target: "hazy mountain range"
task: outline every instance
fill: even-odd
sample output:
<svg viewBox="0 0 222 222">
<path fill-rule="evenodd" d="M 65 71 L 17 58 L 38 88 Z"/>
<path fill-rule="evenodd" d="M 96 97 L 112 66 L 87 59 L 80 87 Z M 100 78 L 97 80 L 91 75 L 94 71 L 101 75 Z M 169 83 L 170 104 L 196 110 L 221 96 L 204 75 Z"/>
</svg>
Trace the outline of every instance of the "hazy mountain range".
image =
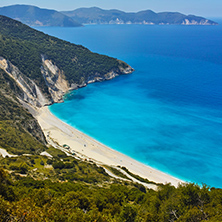
<svg viewBox="0 0 222 222">
<path fill-rule="evenodd" d="M 75 21 L 71 18 L 57 11 L 53 10 L 45 9 L 41 9 L 35 6 L 23 5 L 13 5 L 11 6 L 1 7 L 0 10 L 0 15 L 3 15 L 22 22 L 30 26 L 55 26 L 74 27 L 81 26 L 81 24 Z"/>
<path fill-rule="evenodd" d="M 189 25 L 213 25 L 218 24 L 212 21 L 205 18 L 192 15 L 186 15 L 176 12 L 164 12 L 156 13 L 150 10 L 141 11 L 136 13 L 128 13 L 118 10 L 104 10 L 97 7 L 93 7 L 91 8 L 81 8 L 71 11 L 63 11 L 62 13 L 72 18 L 80 23 L 86 24 L 90 24 L 94 23 L 95 24 L 166 24 Z"/>
<path fill-rule="evenodd" d="M 128 13 L 123 11 L 112 9 L 114 10 L 104 10 L 100 8 L 96 7 L 88 8 L 81 8 L 71 11 L 66 11 L 60 12 L 53 10 L 45 9 L 41 9 L 35 6 L 23 5 L 11 5 L 13 6 L 0 7 L 0 14 L 20 21 L 30 26 L 55 26 L 74 27 L 81 26 L 81 24 L 152 24 L 159 25 L 164 24 L 187 25 L 216 25 L 217 23 L 213 21 L 209 20 L 205 18 L 193 15 L 186 15 L 176 12 L 164 12 L 156 13 L 150 10 L 147 10 L 134 13 Z"/>
</svg>

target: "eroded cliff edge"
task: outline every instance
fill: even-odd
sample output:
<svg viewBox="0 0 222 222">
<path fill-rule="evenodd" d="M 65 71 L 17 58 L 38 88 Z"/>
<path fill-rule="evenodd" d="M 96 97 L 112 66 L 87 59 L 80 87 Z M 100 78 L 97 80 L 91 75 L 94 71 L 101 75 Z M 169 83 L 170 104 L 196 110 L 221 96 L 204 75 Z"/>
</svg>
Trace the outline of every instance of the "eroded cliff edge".
<svg viewBox="0 0 222 222">
<path fill-rule="evenodd" d="M 82 78 L 82 80 L 79 85 L 79 83 L 71 83 L 65 78 L 64 71 L 60 69 L 54 64 L 52 60 L 46 59 L 45 55 L 41 55 L 42 62 L 42 66 L 40 67 L 42 76 L 43 76 L 50 95 L 50 97 L 43 92 L 42 93 L 41 87 L 37 85 L 34 81 L 25 75 L 14 65 L 8 60 L 0 56 L 0 68 L 4 70 L 16 83 L 20 90 L 20 91 L 16 96 L 23 101 L 35 107 L 42 107 L 47 105 L 51 105 L 53 103 L 63 102 L 63 97 L 68 91 L 83 87 L 91 83 L 98 82 L 107 81 L 105 80 L 110 80 L 120 75 L 133 73 L 134 69 L 125 63 L 125 68 L 120 66 L 118 69 L 112 70 L 103 76 L 99 73 L 92 75 L 86 79 Z M 119 62 L 122 63 L 122 61 Z"/>
<path fill-rule="evenodd" d="M 134 71 L 129 65 L 124 62 L 108 56 L 92 52 L 88 49 L 80 45 L 73 44 L 69 42 L 47 35 L 12 19 L 0 15 L 0 68 L 6 72 L 8 76 L 14 80 L 20 92 L 15 93 L 17 97 L 23 101 L 36 107 L 40 107 L 63 101 L 63 95 L 69 91 L 86 85 L 95 82 L 109 80 L 119 75 L 132 73 Z"/>
</svg>

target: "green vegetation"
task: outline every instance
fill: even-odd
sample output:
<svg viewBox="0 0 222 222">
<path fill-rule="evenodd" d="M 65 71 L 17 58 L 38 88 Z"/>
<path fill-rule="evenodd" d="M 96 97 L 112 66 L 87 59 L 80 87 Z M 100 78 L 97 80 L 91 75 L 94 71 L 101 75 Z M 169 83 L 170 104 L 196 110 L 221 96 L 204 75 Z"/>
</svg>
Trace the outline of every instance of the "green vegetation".
<svg viewBox="0 0 222 222">
<path fill-rule="evenodd" d="M 114 182 L 112 183 L 101 183 L 98 185 L 94 183 L 76 182 L 67 181 L 54 182 L 46 178 L 43 180 L 40 179 L 36 180 L 29 176 L 23 177 L 13 173 L 9 174 L 0 168 L 0 221 L 81 221 L 99 221 L 103 222 L 110 221 L 114 222 L 143 221 L 161 222 L 174 221 L 221 221 L 222 215 L 222 189 L 211 189 L 204 185 L 202 188 L 194 184 L 190 184 L 182 185 L 176 188 L 168 184 L 161 187 L 158 191 L 148 190 L 142 191 L 137 187 L 131 183 L 127 183 L 123 184 Z"/>
<path fill-rule="evenodd" d="M 23 155 L 15 157 L 9 158 L 0 158 L 0 166 L 1 166 L 10 171 L 17 174 L 25 174 L 35 179 L 39 180 L 39 179 L 43 180 L 47 178 L 54 182 L 61 182 L 68 181 L 73 182 L 80 181 L 86 183 L 92 184 L 103 183 L 110 181 L 110 177 L 109 176 L 102 167 L 98 167 L 96 164 L 78 160 L 72 157 L 68 157 L 62 152 L 58 150 L 58 152 L 53 152 L 58 154 L 52 158 L 49 158 L 45 156 L 35 155 L 31 155 L 25 156 Z M 46 151 L 51 154 L 51 150 L 55 149 L 51 147 Z"/>
<path fill-rule="evenodd" d="M 137 179 L 138 181 L 150 184 L 157 184 L 155 182 L 151 181 L 150 181 L 147 179 L 145 179 L 141 177 L 138 175 L 134 174 L 128 170 L 128 169 L 124 167 L 119 167 L 122 169 L 131 176 Z"/>
<path fill-rule="evenodd" d="M 194 184 L 184 184 L 176 188 L 168 184 L 159 186 L 157 191 L 146 189 L 143 185 L 111 179 L 105 172 L 104 169 L 90 162 L 79 160 L 72 157 L 67 157 L 64 153 L 59 150 L 49 147 L 46 151 L 54 157 L 52 158 L 36 155 L 0 158 L 0 221 L 81 221 L 79 222 L 98 221 L 105 222 L 109 221 L 116 222 L 129 221 L 141 222 L 145 221 L 156 222 L 181 221 L 182 222 L 219 221 L 222 216 L 222 189 L 209 188 L 205 184 L 201 187 Z"/>
<path fill-rule="evenodd" d="M 130 180 L 132 179 L 130 179 L 124 174 L 115 168 L 108 166 L 103 166 L 106 168 L 110 171 L 115 175 L 121 178 L 127 179 Z"/>
<path fill-rule="evenodd" d="M 120 67 L 124 68 L 129 65 L 116 59 L 106 56 L 93 53 L 83 46 L 77 45 L 55 38 L 33 29 L 19 22 L 0 15 L 0 55 L 9 60 L 14 65 L 18 67 L 20 71 L 33 80 L 41 88 L 43 92 L 49 96 L 47 87 L 46 85 L 40 69 L 42 65 L 41 55 L 42 55 L 51 60 L 62 70 L 65 77 L 71 85 L 73 83 L 81 84 L 91 78 L 98 76 L 102 77 L 110 71 L 114 71 L 121 74 Z"/>
<path fill-rule="evenodd" d="M 39 8 L 34 6 L 24 5 L 10 5 L 12 6 L 8 6 L 2 7 L 0 9 L 0 14 L 11 18 L 15 18 L 20 21 L 28 25 L 33 26 L 53 26 L 72 27 L 80 26 L 82 25 L 78 23 L 73 20 L 69 17 L 61 13 L 54 10 L 42 9 Z"/>
<path fill-rule="evenodd" d="M 8 152 L 11 153 L 20 155 L 26 153 L 30 154 L 39 153 L 45 150 L 45 145 L 42 144 L 38 141 L 31 135 L 24 130 L 21 124 L 14 124 L 13 121 L 0 121 L 0 147 L 7 149 Z"/>
<path fill-rule="evenodd" d="M 169 24 L 176 24 L 180 25 L 186 20 L 190 21 L 194 21 L 200 23 L 208 22 L 209 25 L 213 25 L 218 24 L 210 20 L 205 19 L 205 18 L 193 15 L 189 15 L 187 16 L 183 14 L 176 12 L 164 12 L 156 13 L 150 10 L 145 10 L 134 13 L 131 12 L 129 13 L 115 9 L 111 10 L 106 10 L 96 7 L 89 8 L 82 8 L 76 9 L 72 11 L 63 11 L 63 15 L 64 14 L 74 19 L 74 20 L 84 24 L 96 23 L 99 24 L 103 23 L 107 24 L 111 23 L 111 24 L 120 22 L 125 23 L 130 23 L 128 22 L 139 24 L 137 23 L 143 24 L 144 22 L 156 24 L 162 24 L 160 23 Z"/>
<path fill-rule="evenodd" d="M 46 149 L 44 136 L 37 122 L 27 110 L 23 108 L 17 99 L 15 95 L 20 92 L 13 79 L 12 79 L 2 70 L 0 70 L 0 147 L 7 149 L 8 153 L 16 154 L 20 155 L 24 153 L 34 154 L 35 153 L 39 153 Z"/>
</svg>

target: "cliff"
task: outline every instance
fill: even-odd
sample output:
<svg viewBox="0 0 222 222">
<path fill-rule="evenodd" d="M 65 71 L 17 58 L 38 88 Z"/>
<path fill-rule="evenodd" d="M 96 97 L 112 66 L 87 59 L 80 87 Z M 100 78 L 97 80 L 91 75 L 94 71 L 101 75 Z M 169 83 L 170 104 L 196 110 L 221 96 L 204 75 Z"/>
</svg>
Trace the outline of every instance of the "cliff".
<svg viewBox="0 0 222 222">
<path fill-rule="evenodd" d="M 17 21 L 11 19 L 4 16 L 0 16 L 0 148 L 4 148 L 9 152 L 15 154 L 22 154 L 26 153 L 33 154 L 38 154 L 46 149 L 46 140 L 42 131 L 38 123 L 30 113 L 30 108 L 35 113 L 35 107 L 41 107 L 63 101 L 63 95 L 70 90 L 85 86 L 93 82 L 109 80 L 119 75 L 132 73 L 133 69 L 126 63 L 110 57 L 93 53 L 84 47 L 73 44 L 44 34 L 29 27 Z"/>
<path fill-rule="evenodd" d="M 11 62 L 7 60 L 0 56 L 0 69 L 4 70 L 16 83 L 20 90 L 20 93 L 16 95 L 21 100 L 30 104 L 35 107 L 41 107 L 46 105 L 50 105 L 52 103 L 63 102 L 63 98 L 64 94 L 68 92 L 69 90 L 73 90 L 77 88 L 83 87 L 90 83 L 99 82 L 112 79 L 122 74 L 130 74 L 133 70 L 130 66 L 125 69 L 121 69 L 121 73 L 112 71 L 102 76 L 99 74 L 92 76 L 85 81 L 80 84 L 71 84 L 66 80 L 62 70 L 59 69 L 51 60 L 45 59 L 42 54 L 42 61 L 41 72 L 45 80 L 49 92 L 51 96 L 51 101 L 46 97 L 39 86 L 32 80 L 26 76 L 15 66 Z"/>
<path fill-rule="evenodd" d="M 42 61 L 41 72 L 44 78 L 53 102 L 59 102 L 63 101 L 63 95 L 70 89 L 69 85 L 70 85 L 66 79 L 65 81 L 65 77 L 62 72 L 57 66 L 53 64 L 51 60 L 45 59 L 43 55 L 42 56 Z"/>
<path fill-rule="evenodd" d="M 5 148 L 11 153 L 17 154 L 28 153 L 35 153 L 44 149 L 43 144 L 46 144 L 46 140 L 42 131 L 38 123 L 27 110 L 23 105 L 27 103 L 19 99 L 23 97 L 24 93 L 27 89 L 26 83 L 23 81 L 22 76 L 20 77 L 15 73 L 16 68 L 14 66 L 15 70 L 12 71 L 13 74 L 7 71 L 7 72 L 0 68 L 0 147 Z M 1 58 L 0 65 L 4 64 L 6 67 L 5 60 Z M 16 82 L 15 78 L 20 80 Z M 9 66 L 7 68 L 9 71 Z M 20 82 L 20 84 L 17 83 Z"/>
<path fill-rule="evenodd" d="M 73 44 L 44 34 L 29 27 L 21 23 L 0 15 L 0 68 L 6 72 L 16 83 L 19 89 L 18 98 L 34 106 L 39 107 L 63 101 L 63 95 L 70 90 L 85 86 L 93 82 L 109 80 L 119 75 L 132 73 L 133 69 L 126 63 L 110 57 L 93 53 L 84 47 Z"/>
<path fill-rule="evenodd" d="M 61 70 L 50 60 L 46 59 L 42 55 L 42 61 L 41 72 L 45 80 L 49 92 L 51 96 L 51 101 L 45 96 L 40 88 L 34 81 L 27 77 L 15 66 L 11 62 L 7 60 L 0 56 L 0 68 L 4 70 L 16 83 L 20 90 L 20 94 L 16 96 L 18 96 L 21 100 L 26 102 L 32 105 L 32 106 L 41 107 L 46 105 L 50 105 L 52 103 L 62 102 L 64 94 L 71 90 L 78 88 L 83 87 L 91 83 L 100 81 L 110 80 L 121 74 L 116 72 L 112 71 L 108 73 L 103 76 L 96 74 L 95 76 L 91 76 L 87 81 L 84 81 L 80 84 L 71 84 L 66 80 L 62 70 Z M 126 69 L 121 69 L 122 74 L 129 74 L 134 70 L 129 67 Z"/>
<path fill-rule="evenodd" d="M 0 68 L 2 69 L 15 81 L 17 85 L 20 89 L 20 94 L 17 95 L 20 99 L 34 106 L 40 107 L 46 105 L 50 103 L 43 94 L 41 90 L 34 81 L 29 78 L 23 74 L 20 70 L 9 61 L 5 59 L 2 57 L 0 57 Z"/>
</svg>

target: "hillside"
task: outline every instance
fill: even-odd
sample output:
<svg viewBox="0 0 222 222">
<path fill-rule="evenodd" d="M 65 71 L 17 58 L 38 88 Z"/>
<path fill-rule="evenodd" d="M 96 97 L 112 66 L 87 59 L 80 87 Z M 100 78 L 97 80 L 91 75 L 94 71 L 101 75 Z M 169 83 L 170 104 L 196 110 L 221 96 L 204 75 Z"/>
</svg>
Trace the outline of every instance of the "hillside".
<svg viewBox="0 0 222 222">
<path fill-rule="evenodd" d="M 11 154 L 15 154 L 20 155 L 25 153 L 30 154 L 38 154 L 47 149 L 46 144 L 46 139 L 38 123 L 25 107 L 28 107 L 28 104 L 34 107 L 41 107 L 56 102 L 62 101 L 63 95 L 71 89 L 81 87 L 96 81 L 102 81 L 111 79 L 118 75 L 130 73 L 134 70 L 125 63 L 116 59 L 93 53 L 82 46 L 78 46 L 44 34 L 29 27 L 19 22 L 4 16 L 0 16 L 0 148 L 6 149 Z"/>
<path fill-rule="evenodd" d="M 54 10 L 44 9 L 39 8 L 35 6 L 25 5 L 14 5 L 10 6 L 0 7 L 0 15 L 3 15 L 19 21 L 30 26 L 52 26 L 73 27 L 78 27 L 82 25 L 69 17 L 61 13 Z"/>
<path fill-rule="evenodd" d="M 97 221 L 104 222 L 132 222 L 143 221 L 158 222 L 177 221 L 186 222 L 193 221 L 197 222 L 210 221 L 221 221 L 222 214 L 221 211 L 222 190 L 218 189 L 210 189 L 204 185 L 201 189 L 199 186 L 192 184 L 183 185 L 176 188 L 168 184 L 161 187 L 158 191 L 148 190 L 138 184 L 134 184 L 129 182 L 111 181 L 104 171 L 97 167 L 83 162 L 74 161 L 69 158 L 65 158 L 62 168 L 56 168 L 55 162 L 49 165 L 50 159 L 34 156 L 29 158 L 20 156 L 20 159 L 10 158 L 0 161 L 0 165 L 8 166 L 12 169 L 16 169 L 14 162 L 17 162 L 21 165 L 17 168 L 24 174 L 13 173 L 9 174 L 0 167 L 0 221 L 51 221 L 64 222 L 68 221 L 89 222 Z M 26 176 L 22 170 L 29 168 L 31 173 L 34 166 L 42 166 L 38 168 L 47 170 L 44 165 L 48 167 L 49 175 L 52 175 L 59 180 L 56 182 L 51 179 L 46 178 L 37 180 L 32 178 L 32 174 Z M 61 173 L 69 172 L 69 176 L 80 179 L 74 182 L 71 178 L 65 181 L 62 176 L 57 176 Z M 86 175 L 91 175 L 86 183 Z M 79 175 L 83 175 L 82 182 Z"/>
<path fill-rule="evenodd" d="M 192 15 L 186 15 L 176 12 L 166 12 L 156 13 L 150 10 L 146 10 L 135 13 L 128 13 L 118 10 L 104 10 L 97 7 L 90 8 L 81 8 L 71 11 L 63 11 L 62 13 L 72 18 L 80 23 L 85 24 L 156 24 L 154 25 L 161 24 L 187 25 L 215 25 L 218 24 L 214 22 L 205 18 Z"/>
<path fill-rule="evenodd" d="M 17 98 L 21 91 L 14 80 L 6 73 L 2 70 L 0 70 L 0 148 L 5 148 L 9 152 L 15 154 L 20 154 L 27 153 L 36 154 L 42 152 L 46 147 L 46 141 L 43 133 L 38 123 L 26 109 L 22 106 Z"/>
<path fill-rule="evenodd" d="M 15 79 L 23 92 L 19 97 L 23 100 L 40 107 L 47 104 L 61 101 L 63 96 L 68 90 L 86 85 L 96 81 L 102 81 L 111 79 L 118 75 L 131 73 L 133 70 L 130 66 L 123 62 L 110 57 L 93 53 L 83 46 L 77 45 L 46 35 L 27 26 L 19 22 L 0 15 L 0 67 L 11 75 L 11 77 Z"/>
</svg>

